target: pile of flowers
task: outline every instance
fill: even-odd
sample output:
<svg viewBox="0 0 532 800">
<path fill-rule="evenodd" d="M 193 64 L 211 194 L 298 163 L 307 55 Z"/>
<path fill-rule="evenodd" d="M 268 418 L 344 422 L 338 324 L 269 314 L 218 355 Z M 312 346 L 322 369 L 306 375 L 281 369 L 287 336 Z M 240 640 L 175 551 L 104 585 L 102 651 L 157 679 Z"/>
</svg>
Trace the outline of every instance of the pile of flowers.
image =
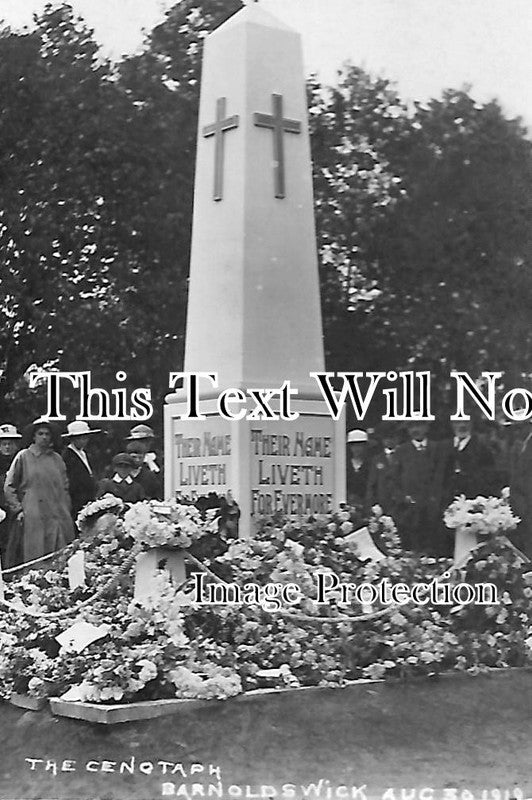
<svg viewBox="0 0 532 800">
<path fill-rule="evenodd" d="M 167 546 L 172 547 L 187 548 L 204 536 L 216 532 L 218 525 L 214 518 L 217 511 L 206 511 L 207 522 L 199 511 L 194 505 L 181 504 L 174 501 L 161 502 L 153 500 L 149 502 L 137 503 L 131 506 L 124 516 L 124 526 L 127 533 L 132 537 L 134 541 L 146 548 Z"/>
<path fill-rule="evenodd" d="M 124 509 L 124 504 L 121 498 L 111 494 L 105 494 L 100 498 L 86 505 L 79 513 L 76 520 L 76 525 L 81 532 L 85 531 L 93 525 L 99 518 L 108 513 L 117 515 Z"/>
<path fill-rule="evenodd" d="M 158 574 L 149 597 L 134 598 L 134 554 L 139 546 L 188 546 L 213 534 L 217 524 L 191 506 L 154 502 L 134 505 L 127 513 L 118 507 L 86 514 L 79 547 L 84 554 L 85 582 L 70 589 L 67 561 L 72 549 L 57 557 L 52 568 L 32 571 L 6 584 L 6 599 L 41 615 L 32 617 L 10 608 L 0 615 L 0 696 L 7 698 L 15 691 L 41 697 L 72 693 L 81 700 L 104 703 L 165 698 L 225 698 L 261 685 L 286 685 L 287 674 L 294 685 L 341 685 L 356 678 L 398 678 L 434 674 L 451 669 L 476 671 L 492 667 L 532 664 L 532 570 L 503 535 L 487 538 L 454 580 L 495 583 L 500 601 L 490 606 L 404 605 L 383 611 L 377 603 L 369 614 L 358 602 L 319 604 L 316 600 L 316 575 L 318 571 L 334 576 L 342 583 L 428 583 L 452 571 L 451 561 L 401 552 L 393 521 L 377 507 L 363 520 L 353 510 L 292 520 L 263 517 L 254 539 L 232 541 L 220 555 L 215 547 L 205 563 L 218 577 L 237 586 L 298 583 L 303 597 L 296 605 L 281 603 L 277 609 L 267 610 L 259 604 L 207 605 L 185 598 L 163 570 Z M 79 621 L 94 626 L 101 634 L 80 650 L 60 644 L 57 638 Z M 488 497 L 484 517 L 495 532 L 513 528 L 515 519 L 500 502 Z M 371 561 L 351 541 L 351 534 L 365 527 L 384 557 Z M 462 500 L 457 513 L 450 511 L 452 520 L 464 514 Z M 108 517 L 105 526 L 96 524 L 103 512 Z"/>
<path fill-rule="evenodd" d="M 463 495 L 456 498 L 447 509 L 444 515 L 444 522 L 449 529 L 461 529 L 482 536 L 493 536 L 503 532 L 513 530 L 521 520 L 514 515 L 508 501 L 508 495 L 505 491 L 500 498 L 479 496 L 474 499 L 468 499 Z"/>
<path fill-rule="evenodd" d="M 225 658 L 217 646 L 206 638 L 198 646 L 188 638 L 177 589 L 163 570 L 155 579 L 151 596 L 136 599 L 133 595 L 134 563 L 124 572 L 119 571 L 136 544 L 117 515 L 114 526 L 96 527 L 78 545 L 84 554 L 85 585 L 69 589 L 67 554 L 58 558 L 54 569 L 33 570 L 6 585 L 6 599 L 40 616 L 30 616 L 9 608 L 0 615 L 0 697 L 8 699 L 12 693 L 25 693 L 36 697 L 61 696 L 67 691 L 79 700 L 100 703 L 179 697 L 214 698 L 222 699 L 241 692 L 241 681 L 231 658 Z M 88 624 L 104 633 L 80 650 L 60 644 L 59 637 L 78 623 Z M 69 608 L 79 609 L 75 614 L 67 616 L 54 614 Z M 110 587 L 100 598 L 97 594 L 104 586 Z M 98 599 L 87 604 L 83 602 L 96 595 Z"/>
</svg>

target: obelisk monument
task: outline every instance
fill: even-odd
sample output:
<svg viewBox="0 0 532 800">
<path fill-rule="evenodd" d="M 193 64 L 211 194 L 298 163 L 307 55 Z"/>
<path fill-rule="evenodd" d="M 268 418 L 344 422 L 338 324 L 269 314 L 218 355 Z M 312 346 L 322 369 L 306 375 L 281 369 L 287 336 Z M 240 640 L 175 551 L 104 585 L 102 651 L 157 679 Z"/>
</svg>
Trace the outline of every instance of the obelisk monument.
<svg viewBox="0 0 532 800">
<path fill-rule="evenodd" d="M 344 423 L 331 420 L 311 372 L 324 371 L 324 362 L 306 94 L 300 36 L 254 2 L 247 5 L 205 39 L 200 104 L 184 371 L 218 374 L 218 387 L 200 386 L 203 420 L 184 420 L 186 401 L 183 391 L 168 396 L 165 411 L 165 467 L 167 496 L 232 492 L 242 511 L 241 525 L 244 535 L 252 529 L 251 515 L 280 511 L 291 515 L 328 511 L 345 498 Z M 298 420 L 231 421 L 218 415 L 214 398 L 224 388 L 250 389 L 280 387 L 287 379 L 299 393 L 291 408 L 300 415 Z"/>
</svg>

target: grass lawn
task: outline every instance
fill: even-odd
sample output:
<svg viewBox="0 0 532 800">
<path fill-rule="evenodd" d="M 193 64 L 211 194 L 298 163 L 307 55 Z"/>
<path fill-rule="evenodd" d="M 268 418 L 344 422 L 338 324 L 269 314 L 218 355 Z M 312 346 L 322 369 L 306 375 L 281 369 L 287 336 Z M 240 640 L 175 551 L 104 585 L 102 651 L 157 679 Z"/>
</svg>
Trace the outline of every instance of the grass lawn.
<svg viewBox="0 0 532 800">
<path fill-rule="evenodd" d="M 31 712 L 0 704 L 0 800 L 150 800 L 161 797 L 280 798 L 325 798 L 355 797 L 359 800 L 500 800 L 511 797 L 532 797 L 532 671 L 509 671 L 477 677 L 455 676 L 434 681 L 422 680 L 406 684 L 373 684 L 303 693 L 296 692 L 241 702 L 229 701 L 160 719 L 107 726 L 54 717 L 46 711 Z M 25 759 L 42 759 L 31 766 Z M 322 781 L 315 790 L 308 785 Z"/>
</svg>

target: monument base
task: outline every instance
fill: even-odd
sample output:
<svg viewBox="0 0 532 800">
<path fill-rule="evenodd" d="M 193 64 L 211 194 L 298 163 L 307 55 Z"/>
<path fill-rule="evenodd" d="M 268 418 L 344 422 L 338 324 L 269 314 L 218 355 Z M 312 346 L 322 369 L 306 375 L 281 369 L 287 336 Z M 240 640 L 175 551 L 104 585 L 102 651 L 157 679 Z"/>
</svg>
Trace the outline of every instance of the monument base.
<svg viewBox="0 0 532 800">
<path fill-rule="evenodd" d="M 239 536 L 252 536 L 258 516 L 278 514 L 291 517 L 327 513 L 336 510 L 345 499 L 345 418 L 333 421 L 322 399 L 298 399 L 292 401 L 291 410 L 299 416 L 294 420 L 228 420 L 219 415 L 215 398 L 208 398 L 199 401 L 199 411 L 206 418 L 196 420 L 182 419 L 187 413 L 188 403 L 174 395 L 168 398 L 164 411 L 165 475 L 165 497 L 193 499 L 213 493 L 224 496 L 229 490 L 241 509 Z"/>
</svg>

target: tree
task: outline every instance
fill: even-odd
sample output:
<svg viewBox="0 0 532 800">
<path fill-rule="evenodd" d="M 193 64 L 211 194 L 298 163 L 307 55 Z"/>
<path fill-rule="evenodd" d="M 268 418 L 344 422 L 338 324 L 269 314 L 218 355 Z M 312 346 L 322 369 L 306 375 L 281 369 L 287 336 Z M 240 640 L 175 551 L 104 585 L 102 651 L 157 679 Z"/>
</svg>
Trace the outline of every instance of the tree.
<svg viewBox="0 0 532 800">
<path fill-rule="evenodd" d="M 129 387 L 151 386 L 157 408 L 167 388 L 167 372 L 180 366 L 184 336 L 201 38 L 240 4 L 206 1 L 204 14 L 190 3 L 180 3 L 168 13 L 166 21 L 155 29 L 142 55 L 125 60 L 118 70 L 100 59 L 92 34 L 67 4 L 55 9 L 48 6 L 29 35 L 17 35 L 5 30 L 0 37 L 0 78 L 2 106 L 0 121 L 0 263 L 2 267 L 0 307 L 4 323 L 0 337 L 2 380 L 0 386 L 0 416 L 13 411 L 13 404 L 26 405 L 29 397 L 19 381 L 31 365 L 49 365 L 65 370 L 91 370 L 99 386 L 116 387 L 115 370 L 127 367 Z"/>
<path fill-rule="evenodd" d="M 510 381 L 528 372 L 532 348 L 528 309 L 532 300 L 531 234 L 529 221 L 532 210 L 532 145 L 519 122 L 505 119 L 497 102 L 477 105 L 465 91 L 447 91 L 442 99 L 416 108 L 404 180 L 405 193 L 389 217 L 379 240 L 379 257 L 383 295 L 377 311 L 390 318 L 390 328 L 403 354 L 403 362 L 430 369 L 443 381 L 450 369 L 463 369 L 475 375 L 484 369 L 507 371 Z"/>
<path fill-rule="evenodd" d="M 380 227 L 403 192 L 400 158 L 411 126 L 405 108 L 389 81 L 372 78 L 358 67 L 347 65 L 339 75 L 338 86 L 325 88 L 311 80 L 309 87 L 310 126 L 314 171 L 313 175 L 326 352 L 328 367 L 334 370 L 352 369 L 354 364 L 360 369 L 385 368 L 394 364 L 394 354 L 387 341 L 380 352 L 376 348 L 373 327 L 360 323 L 373 318 L 375 303 L 381 292 L 375 268 L 375 241 Z"/>
<path fill-rule="evenodd" d="M 114 67 L 101 59 L 92 34 L 67 5 L 47 7 L 30 34 L 0 31 L 0 365 L 0 418 L 26 415 L 29 395 L 21 377 L 33 365 L 92 371 L 98 385 L 114 389 L 117 368 L 128 371 L 127 387 L 150 386 L 159 414 L 169 371 L 181 367 L 184 341 L 201 50 L 204 37 L 242 6 L 240 0 L 181 0 L 148 36 L 143 51 Z M 531 144 L 519 122 L 507 120 L 496 102 L 479 105 L 463 90 L 408 111 L 389 82 L 348 65 L 331 89 L 308 83 L 318 241 L 327 363 L 332 370 L 430 368 L 440 388 L 451 370 L 510 369 L 517 379 L 527 368 L 532 349 L 527 313 L 532 297 L 530 264 Z"/>
<path fill-rule="evenodd" d="M 131 236 L 121 249 L 115 232 L 119 226 L 116 213 L 118 168 L 123 156 L 118 132 L 129 119 L 119 92 L 112 82 L 109 64 L 97 62 L 97 47 L 90 33 L 65 6 L 55 10 L 48 7 L 33 33 L 25 35 L 8 34 L 0 38 L 0 83 L 2 90 L 0 125 L 0 260 L 2 272 L 0 307 L 3 318 L 1 335 L 2 387 L 0 411 L 5 415 L 18 380 L 30 365 L 50 363 L 68 369 L 98 369 L 111 362 L 117 363 L 122 342 L 113 334 L 127 320 L 116 277 L 121 267 L 131 272 L 138 260 Z"/>
<path fill-rule="evenodd" d="M 529 370 L 532 340 L 528 318 L 532 292 L 530 213 L 532 209 L 532 146 L 520 121 L 506 120 L 497 102 L 479 105 L 464 91 L 446 91 L 443 96 L 408 113 L 386 82 L 371 78 L 352 66 L 343 72 L 338 88 L 324 94 L 314 89 L 313 148 L 329 365 L 343 369 L 431 369 L 437 388 L 444 389 L 450 369 L 463 369 L 475 376 L 483 370 L 505 370 L 508 384 Z"/>
</svg>

